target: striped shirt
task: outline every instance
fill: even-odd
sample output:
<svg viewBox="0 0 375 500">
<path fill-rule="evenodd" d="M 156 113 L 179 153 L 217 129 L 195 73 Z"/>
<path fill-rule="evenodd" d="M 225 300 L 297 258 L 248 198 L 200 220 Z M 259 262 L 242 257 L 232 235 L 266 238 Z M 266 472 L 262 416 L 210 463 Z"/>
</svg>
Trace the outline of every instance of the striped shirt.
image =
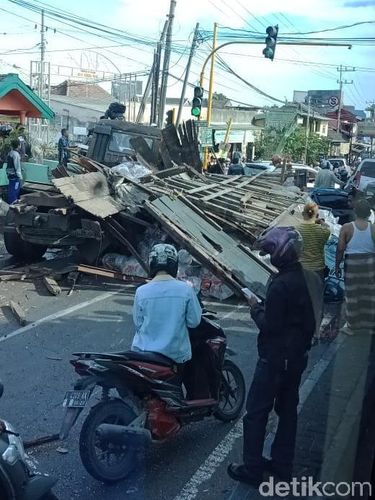
<svg viewBox="0 0 375 500">
<path fill-rule="evenodd" d="M 304 268 L 311 271 L 320 271 L 324 270 L 325 266 L 324 247 L 330 235 L 330 229 L 326 226 L 320 224 L 303 222 L 297 228 L 301 235 L 303 240 L 303 249 L 300 261 Z"/>
</svg>

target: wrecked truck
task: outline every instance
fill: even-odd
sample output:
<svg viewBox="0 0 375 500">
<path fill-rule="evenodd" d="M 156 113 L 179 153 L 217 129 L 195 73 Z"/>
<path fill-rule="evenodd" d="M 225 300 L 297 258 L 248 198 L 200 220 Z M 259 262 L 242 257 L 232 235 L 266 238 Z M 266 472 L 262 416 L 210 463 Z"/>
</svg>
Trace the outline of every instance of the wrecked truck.
<svg viewBox="0 0 375 500">
<path fill-rule="evenodd" d="M 40 173 L 43 169 L 44 176 L 33 182 L 34 170 L 26 179 L 31 179 L 25 182 L 19 202 L 11 206 L 5 219 L 4 232 L 4 241 L 7 252 L 19 259 L 35 260 L 43 256 L 47 249 L 75 246 L 80 250 L 83 262 L 94 263 L 103 245 L 103 229 L 98 221 L 89 214 L 67 200 L 53 185 L 53 177 L 69 176 L 77 174 L 77 166 L 72 164 L 67 167 L 58 166 L 54 161 L 40 167 Z M 89 141 L 87 158 L 106 166 L 111 167 L 127 161 L 134 161 L 137 155 L 142 157 L 144 163 L 161 169 L 163 161 L 160 151 L 161 135 L 160 129 L 117 120 L 101 120 L 95 127 Z M 29 164 L 25 163 L 23 167 L 27 169 Z"/>
</svg>

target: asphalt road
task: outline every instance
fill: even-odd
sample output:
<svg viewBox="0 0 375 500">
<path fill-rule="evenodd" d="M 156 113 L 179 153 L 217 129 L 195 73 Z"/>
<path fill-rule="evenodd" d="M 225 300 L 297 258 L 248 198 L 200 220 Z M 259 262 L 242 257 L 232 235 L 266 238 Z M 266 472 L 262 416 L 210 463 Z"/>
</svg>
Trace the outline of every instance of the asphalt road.
<svg viewBox="0 0 375 500">
<path fill-rule="evenodd" d="M 10 298 L 17 300 L 26 310 L 28 326 L 20 329 L 7 308 L 3 306 L 0 318 L 0 344 L 1 376 L 6 390 L 1 401 L 1 417 L 11 421 L 26 441 L 58 432 L 63 414 L 62 403 L 65 392 L 77 378 L 69 362 L 72 352 L 81 350 L 110 351 L 126 350 L 129 346 L 134 332 L 131 314 L 134 290 L 120 285 L 104 284 L 98 281 L 83 281 L 70 297 L 66 287 L 59 297 L 52 297 L 37 283 L 9 282 L 0 284 L 1 305 Z M 55 442 L 32 449 L 29 453 L 40 469 L 59 479 L 55 489 L 60 500 L 81 499 L 120 500 L 124 498 L 163 500 L 223 499 L 229 497 L 233 484 L 224 471 L 229 460 L 240 458 L 241 436 L 235 424 L 224 424 L 212 418 L 187 426 L 173 439 L 151 448 L 141 466 L 129 480 L 110 487 L 97 482 L 87 474 L 81 463 L 78 452 L 78 439 L 85 412 L 80 418 L 67 441 L 61 443 Z M 210 304 L 210 309 L 218 311 L 221 323 L 227 333 L 229 346 L 238 353 L 233 359 L 240 367 L 249 383 L 256 360 L 256 331 L 250 321 L 247 308 L 242 304 L 217 304 Z M 310 369 L 318 359 L 324 350 L 323 345 L 312 352 Z M 56 450 L 61 445 L 69 451 L 64 455 Z"/>
</svg>

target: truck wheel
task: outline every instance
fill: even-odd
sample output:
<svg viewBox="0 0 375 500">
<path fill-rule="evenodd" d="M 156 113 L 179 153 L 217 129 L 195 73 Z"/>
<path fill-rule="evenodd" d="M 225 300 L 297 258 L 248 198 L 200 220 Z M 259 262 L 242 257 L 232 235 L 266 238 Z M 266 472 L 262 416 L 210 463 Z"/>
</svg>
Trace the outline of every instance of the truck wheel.
<svg viewBox="0 0 375 500">
<path fill-rule="evenodd" d="M 8 253 L 20 260 L 34 261 L 39 259 L 43 256 L 47 249 L 46 245 L 40 245 L 24 241 L 21 237 L 17 232 L 13 231 L 14 232 L 4 232 L 4 241 L 5 247 Z M 9 210 L 5 218 L 5 226 L 14 226 L 14 214 Z"/>
</svg>

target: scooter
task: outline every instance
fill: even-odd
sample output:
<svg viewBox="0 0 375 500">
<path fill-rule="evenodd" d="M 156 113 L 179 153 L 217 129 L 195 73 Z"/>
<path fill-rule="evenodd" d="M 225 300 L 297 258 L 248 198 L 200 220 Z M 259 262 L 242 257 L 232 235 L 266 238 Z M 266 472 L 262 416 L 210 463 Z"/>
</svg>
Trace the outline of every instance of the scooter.
<svg viewBox="0 0 375 500">
<path fill-rule="evenodd" d="M 136 466 L 138 453 L 152 442 L 158 442 L 172 437 L 186 424 L 212 416 L 224 422 L 235 420 L 240 415 L 245 397 L 245 383 L 241 370 L 225 355 L 234 353 L 228 349 L 224 331 L 205 314 L 199 327 L 190 331 L 193 359 L 183 367 L 183 373 L 173 360 L 159 353 L 130 351 L 117 353 L 77 353 L 71 363 L 80 377 L 73 390 L 66 393 L 64 404 L 66 410 L 59 437 L 65 439 L 96 388 L 101 388 L 101 401 L 92 407 L 81 429 L 79 447 L 82 462 L 88 472 L 98 480 L 109 483 L 125 479 Z"/>
<path fill-rule="evenodd" d="M 50 476 L 32 471 L 27 462 L 27 458 L 24 449 L 22 440 L 19 435 L 9 423 L 0 419 L 0 500 L 58 500 L 51 490 L 57 481 Z M 0 381 L 0 399 L 3 393 L 3 386 Z"/>
</svg>

